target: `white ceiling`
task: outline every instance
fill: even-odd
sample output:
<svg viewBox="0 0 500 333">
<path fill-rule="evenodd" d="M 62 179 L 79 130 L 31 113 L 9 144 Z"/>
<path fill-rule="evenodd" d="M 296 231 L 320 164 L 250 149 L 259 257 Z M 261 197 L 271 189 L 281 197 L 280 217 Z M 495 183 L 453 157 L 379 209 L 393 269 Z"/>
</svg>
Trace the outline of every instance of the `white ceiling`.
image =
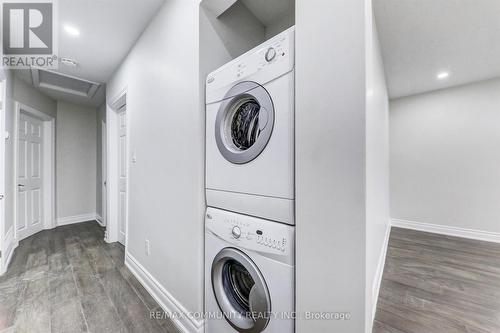
<svg viewBox="0 0 500 333">
<path fill-rule="evenodd" d="M 58 72 L 101 83 L 105 83 L 111 76 L 165 0 L 59 0 L 59 56 L 76 60 L 79 65 L 75 68 L 65 66 L 60 64 Z M 53 98 L 91 106 L 97 106 L 104 102 L 104 91 L 102 87 L 92 100 L 65 94 L 53 92 L 47 89 L 39 89 Z M 69 36 L 63 28 L 66 23 L 80 30 L 80 36 L 76 37 Z M 31 76 L 29 71 L 18 71 L 17 76 L 32 84 Z"/>
<path fill-rule="evenodd" d="M 497 77 L 500 77 L 500 0 L 373 0 L 375 17 L 381 44 L 390 97 L 395 98 L 444 88 Z M 449 79 L 440 81 L 436 79 L 437 72 L 450 71 Z"/>
</svg>

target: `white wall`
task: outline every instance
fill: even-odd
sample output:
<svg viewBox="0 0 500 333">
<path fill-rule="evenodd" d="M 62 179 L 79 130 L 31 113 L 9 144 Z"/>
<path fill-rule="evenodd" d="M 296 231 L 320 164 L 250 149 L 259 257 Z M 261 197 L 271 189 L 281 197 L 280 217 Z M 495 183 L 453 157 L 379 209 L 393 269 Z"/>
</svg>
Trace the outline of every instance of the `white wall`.
<svg viewBox="0 0 500 333">
<path fill-rule="evenodd" d="M 96 210 L 96 134 L 97 130 L 96 123 L 96 109 L 76 105 L 64 102 L 57 102 L 56 138 L 56 214 L 59 224 L 61 219 L 83 215 L 95 214 Z"/>
<path fill-rule="evenodd" d="M 371 332 L 373 318 L 376 308 L 380 283 L 382 276 L 388 239 L 390 231 L 389 178 L 389 102 L 380 47 L 376 25 L 371 8 L 367 8 L 367 41 L 366 45 L 367 59 L 367 83 L 366 126 L 366 264 L 367 284 L 366 289 L 367 295 L 366 310 L 368 332 Z"/>
<path fill-rule="evenodd" d="M 363 0 L 326 1 L 320 0 L 297 0 L 296 5 L 296 243 L 296 271 L 297 285 L 296 304 L 299 315 L 305 311 L 320 312 L 350 312 L 351 320 L 297 320 L 297 332 L 328 332 L 359 333 L 365 331 L 365 178 L 366 174 L 365 165 L 365 9 Z"/>
<path fill-rule="evenodd" d="M 109 104 L 126 86 L 127 90 L 127 113 L 129 128 L 130 152 L 136 152 L 137 162 L 129 164 L 129 217 L 127 250 L 168 292 L 176 301 L 189 311 L 201 311 L 203 307 L 203 261 L 204 227 L 204 111 L 200 106 L 198 4 L 198 0 L 167 0 L 107 85 L 107 100 Z M 150 256 L 145 254 L 145 238 L 150 240 Z M 108 131 L 110 125 L 108 116 Z"/>
<path fill-rule="evenodd" d="M 497 79 L 420 95 L 393 100 L 390 107 L 391 181 L 391 214 L 392 218 L 459 228 L 471 229 L 496 233 L 500 233 L 500 80 Z"/>
<path fill-rule="evenodd" d="M 44 113 L 56 119 L 57 113 L 57 108 L 56 101 L 49 97 L 43 94 L 25 82 L 15 77 L 14 82 L 14 100 L 34 108 L 39 111 Z"/>
<path fill-rule="evenodd" d="M 266 26 L 266 39 L 269 39 L 282 32 L 286 30 L 295 24 L 295 6 L 291 5 L 287 12 L 280 17 L 276 18 L 271 24 Z M 294 3 L 291 1 L 292 5 Z"/>
<path fill-rule="evenodd" d="M 206 74 L 207 74 L 263 42 L 265 38 L 266 29 L 262 24 L 247 8 L 242 2 L 237 2 L 219 16 L 217 17 L 210 10 L 205 8 L 205 4 L 213 0 L 202 0 L 200 8 L 200 53 L 202 56 L 200 59 L 202 67 L 209 71 L 206 73 L 201 73 L 202 77 L 201 80 L 204 85 Z"/>
</svg>

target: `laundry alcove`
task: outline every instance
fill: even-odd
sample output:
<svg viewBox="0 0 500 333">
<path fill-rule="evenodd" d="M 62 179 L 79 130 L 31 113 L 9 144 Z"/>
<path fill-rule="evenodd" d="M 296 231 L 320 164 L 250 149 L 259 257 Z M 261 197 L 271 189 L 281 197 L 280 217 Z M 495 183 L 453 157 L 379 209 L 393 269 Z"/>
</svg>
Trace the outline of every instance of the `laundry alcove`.
<svg viewBox="0 0 500 333">
<path fill-rule="evenodd" d="M 200 33 L 200 83 L 203 87 L 206 75 L 212 71 L 295 24 L 295 0 L 202 0 L 200 7 L 199 23 Z"/>
</svg>

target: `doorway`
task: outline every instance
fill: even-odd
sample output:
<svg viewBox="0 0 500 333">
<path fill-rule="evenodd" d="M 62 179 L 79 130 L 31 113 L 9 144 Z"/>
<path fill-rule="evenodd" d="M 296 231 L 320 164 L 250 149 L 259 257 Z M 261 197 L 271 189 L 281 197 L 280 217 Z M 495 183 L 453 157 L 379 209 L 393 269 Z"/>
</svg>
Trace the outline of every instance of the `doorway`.
<svg viewBox="0 0 500 333">
<path fill-rule="evenodd" d="M 128 218 L 128 182 L 129 166 L 128 159 L 129 153 L 128 151 L 129 143 L 126 95 L 125 90 L 111 103 L 107 105 L 106 116 L 107 141 L 106 154 L 107 152 L 106 188 L 107 192 L 106 209 L 107 222 L 106 227 L 106 236 L 105 240 L 108 242 L 119 242 L 125 246 L 127 242 Z"/>
<path fill-rule="evenodd" d="M 118 144 L 119 148 L 118 153 L 119 173 L 118 178 L 118 191 L 119 195 L 118 208 L 119 213 L 118 216 L 119 236 L 118 241 L 123 244 L 125 244 L 126 232 L 127 206 L 127 176 L 128 172 L 127 167 L 127 137 L 126 114 L 126 104 L 117 111 L 118 115 Z"/>
<path fill-rule="evenodd" d="M 15 238 L 17 242 L 34 234 L 44 229 L 54 228 L 55 193 L 55 119 L 35 109 L 17 102 L 15 112 L 14 143 L 15 150 L 14 165 L 14 204 Z"/>
</svg>

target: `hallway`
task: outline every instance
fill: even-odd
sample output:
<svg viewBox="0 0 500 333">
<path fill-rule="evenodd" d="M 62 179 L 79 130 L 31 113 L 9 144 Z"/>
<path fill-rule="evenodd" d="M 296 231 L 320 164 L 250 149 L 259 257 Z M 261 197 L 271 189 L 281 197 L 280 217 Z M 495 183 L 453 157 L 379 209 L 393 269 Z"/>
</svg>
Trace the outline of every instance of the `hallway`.
<svg viewBox="0 0 500 333">
<path fill-rule="evenodd" d="M 127 332 L 178 332 L 168 319 L 150 319 L 150 311 L 162 311 L 158 305 L 124 265 L 124 247 L 116 243 L 108 244 L 103 241 L 104 229 L 93 221 L 64 226 L 40 232 L 20 242 L 7 273 L 0 278 L 0 332 Z"/>
</svg>

